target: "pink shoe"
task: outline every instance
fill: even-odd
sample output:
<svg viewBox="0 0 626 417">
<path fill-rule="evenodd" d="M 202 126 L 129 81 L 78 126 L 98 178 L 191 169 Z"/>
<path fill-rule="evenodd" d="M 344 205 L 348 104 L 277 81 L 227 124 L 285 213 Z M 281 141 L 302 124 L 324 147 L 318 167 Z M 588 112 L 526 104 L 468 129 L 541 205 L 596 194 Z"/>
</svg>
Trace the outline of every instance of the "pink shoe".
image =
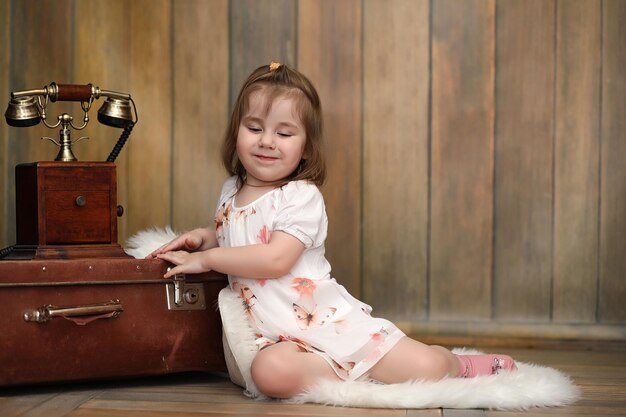
<svg viewBox="0 0 626 417">
<path fill-rule="evenodd" d="M 459 361 L 461 366 L 457 377 L 469 378 L 481 375 L 492 375 L 500 373 L 501 370 L 510 371 L 518 370 L 514 361 L 510 356 L 504 355 L 456 355 Z"/>
</svg>

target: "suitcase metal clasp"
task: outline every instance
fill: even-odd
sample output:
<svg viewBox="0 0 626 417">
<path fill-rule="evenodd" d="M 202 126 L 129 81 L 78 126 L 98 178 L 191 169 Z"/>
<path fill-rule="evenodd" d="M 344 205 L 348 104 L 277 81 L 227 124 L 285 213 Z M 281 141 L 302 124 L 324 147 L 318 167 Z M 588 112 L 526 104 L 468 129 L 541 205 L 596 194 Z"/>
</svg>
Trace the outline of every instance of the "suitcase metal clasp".
<svg viewBox="0 0 626 417">
<path fill-rule="evenodd" d="M 171 283 L 166 285 L 167 295 L 168 310 L 206 310 L 203 283 L 188 283 L 184 274 L 176 274 Z"/>
</svg>

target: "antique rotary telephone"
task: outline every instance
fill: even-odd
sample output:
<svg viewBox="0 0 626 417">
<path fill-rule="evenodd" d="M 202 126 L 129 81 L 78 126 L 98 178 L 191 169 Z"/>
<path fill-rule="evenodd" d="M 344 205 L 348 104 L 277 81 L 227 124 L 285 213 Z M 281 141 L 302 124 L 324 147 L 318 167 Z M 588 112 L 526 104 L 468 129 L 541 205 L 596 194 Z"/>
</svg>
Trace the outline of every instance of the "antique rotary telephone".
<svg viewBox="0 0 626 417">
<path fill-rule="evenodd" d="M 52 129 L 60 127 L 59 141 L 46 137 L 60 148 L 54 161 L 20 164 L 16 166 L 16 195 L 17 245 L 0 250 L 0 258 L 9 257 L 21 259 L 40 258 L 69 258 L 95 256 L 124 256 L 123 251 L 117 243 L 117 216 L 121 216 L 123 209 L 116 204 L 116 175 L 114 162 L 138 120 L 136 105 L 129 94 L 101 89 L 91 84 L 83 85 L 59 84 L 53 83 L 43 88 L 13 92 L 5 114 L 6 122 L 13 127 L 32 127 L 43 121 L 45 126 Z M 72 140 L 69 129 L 83 130 L 90 121 L 88 114 L 94 101 L 105 96 L 106 100 L 98 111 L 98 121 L 104 125 L 124 129 L 106 162 L 78 162 L 72 150 L 72 145 L 82 139 Z M 58 101 L 80 102 L 83 113 L 82 125 L 75 125 L 72 116 L 67 113 L 59 115 L 55 124 L 48 123 L 46 111 L 49 103 Z"/>
<path fill-rule="evenodd" d="M 36 125 L 41 121 L 49 128 L 53 129 L 61 126 L 59 143 L 47 137 L 60 148 L 55 161 L 77 161 L 71 148 L 74 143 L 84 138 L 80 138 L 74 142 L 70 139 L 70 127 L 76 130 L 81 130 L 85 128 L 89 121 L 88 113 L 94 100 L 103 97 L 108 97 L 98 111 L 98 121 L 105 125 L 124 129 L 123 133 L 106 161 L 113 162 L 121 150 L 138 120 L 135 104 L 130 95 L 113 91 L 103 90 L 90 84 L 84 85 L 71 85 L 57 84 L 53 82 L 48 86 L 38 89 L 19 91 L 11 93 L 11 99 L 5 114 L 6 121 L 12 127 L 28 127 Z M 53 125 L 49 124 L 47 120 L 46 109 L 49 101 L 79 101 L 84 112 L 82 126 L 74 126 L 72 116 L 66 113 L 59 115 L 57 123 Z M 134 121 L 131 109 L 131 103 L 135 114 Z"/>
</svg>

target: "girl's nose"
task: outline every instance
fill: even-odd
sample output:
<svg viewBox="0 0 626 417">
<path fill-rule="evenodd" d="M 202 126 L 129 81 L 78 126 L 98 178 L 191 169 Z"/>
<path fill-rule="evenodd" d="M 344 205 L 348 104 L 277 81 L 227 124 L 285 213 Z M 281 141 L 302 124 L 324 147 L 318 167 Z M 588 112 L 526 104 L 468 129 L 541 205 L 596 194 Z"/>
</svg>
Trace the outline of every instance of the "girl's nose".
<svg viewBox="0 0 626 417">
<path fill-rule="evenodd" d="M 275 149 L 275 144 L 273 135 L 269 132 L 262 132 L 264 133 L 260 135 L 259 142 L 259 146 L 264 147 L 264 148 Z"/>
</svg>

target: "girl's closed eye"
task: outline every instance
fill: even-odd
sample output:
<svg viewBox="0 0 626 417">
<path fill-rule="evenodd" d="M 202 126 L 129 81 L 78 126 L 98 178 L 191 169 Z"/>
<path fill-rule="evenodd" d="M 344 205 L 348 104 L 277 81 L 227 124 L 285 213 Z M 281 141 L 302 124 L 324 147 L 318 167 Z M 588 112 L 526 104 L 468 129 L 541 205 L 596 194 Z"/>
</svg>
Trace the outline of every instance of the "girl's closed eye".
<svg viewBox="0 0 626 417">
<path fill-rule="evenodd" d="M 280 131 L 276 133 L 279 137 L 288 138 L 293 136 L 293 134 L 289 132 L 282 132 Z"/>
<path fill-rule="evenodd" d="M 255 133 L 260 133 L 262 132 L 262 128 L 255 126 L 247 126 L 247 128 L 250 132 Z"/>
</svg>

